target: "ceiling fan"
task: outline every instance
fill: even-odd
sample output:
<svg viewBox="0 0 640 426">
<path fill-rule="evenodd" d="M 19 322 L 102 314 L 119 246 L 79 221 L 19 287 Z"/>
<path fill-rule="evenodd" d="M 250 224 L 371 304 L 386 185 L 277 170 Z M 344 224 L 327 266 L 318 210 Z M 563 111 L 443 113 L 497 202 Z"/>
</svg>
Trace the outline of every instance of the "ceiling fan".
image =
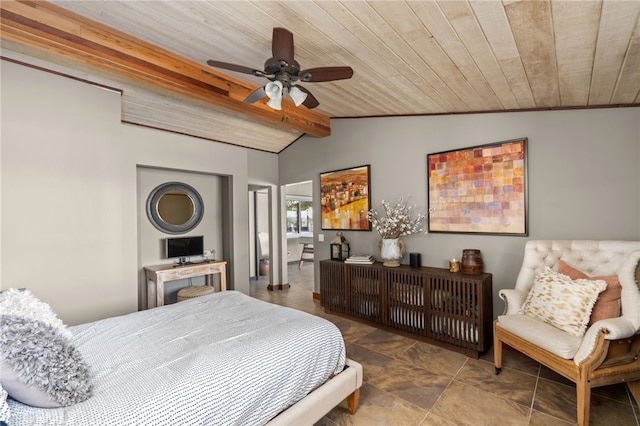
<svg viewBox="0 0 640 426">
<path fill-rule="evenodd" d="M 319 102 L 308 90 L 296 83 L 301 82 L 324 82 L 351 78 L 353 74 L 352 68 L 347 66 L 321 67 L 301 70 L 299 64 L 294 58 L 294 52 L 293 33 L 283 28 L 274 28 L 272 39 L 272 57 L 266 60 L 263 71 L 244 66 L 208 59 L 207 64 L 214 67 L 266 78 L 271 81 L 251 93 L 243 102 L 248 103 L 253 103 L 265 97 L 269 97 L 267 104 L 274 109 L 280 110 L 283 97 L 288 95 L 294 102 L 296 106 L 303 105 L 310 109 L 318 106 Z"/>
</svg>

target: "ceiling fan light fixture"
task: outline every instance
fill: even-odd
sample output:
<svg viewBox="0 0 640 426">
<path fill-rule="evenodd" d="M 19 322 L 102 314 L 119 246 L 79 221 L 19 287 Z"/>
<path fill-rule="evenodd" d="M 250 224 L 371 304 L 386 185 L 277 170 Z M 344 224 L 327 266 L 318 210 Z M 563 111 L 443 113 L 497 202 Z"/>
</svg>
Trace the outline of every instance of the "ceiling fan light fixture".
<svg viewBox="0 0 640 426">
<path fill-rule="evenodd" d="M 298 88 L 294 86 L 292 86 L 289 90 L 289 95 L 293 101 L 297 108 L 298 107 L 305 101 L 307 97 L 307 93 L 304 92 Z"/>
<path fill-rule="evenodd" d="M 265 91 L 270 100 L 266 104 L 273 109 L 281 110 L 282 95 L 283 87 L 282 82 L 278 81 L 273 81 L 265 84 Z"/>
<path fill-rule="evenodd" d="M 281 99 L 270 99 L 267 103 L 268 106 L 275 110 L 281 110 Z"/>
<path fill-rule="evenodd" d="M 289 96 L 296 106 L 304 105 L 307 109 L 313 109 L 319 105 L 318 100 L 305 87 L 295 88 L 291 85 L 297 81 L 307 82 L 323 82 L 347 79 L 353 77 L 353 68 L 346 66 L 330 66 L 302 69 L 294 57 L 294 50 L 293 33 L 284 28 L 273 28 L 272 43 L 272 57 L 265 61 L 263 71 L 240 65 L 210 59 L 206 62 L 210 66 L 267 78 L 270 82 L 250 94 L 243 102 L 248 103 L 254 103 L 268 95 L 269 100 L 266 104 L 271 108 L 281 110 L 282 97 Z"/>
</svg>

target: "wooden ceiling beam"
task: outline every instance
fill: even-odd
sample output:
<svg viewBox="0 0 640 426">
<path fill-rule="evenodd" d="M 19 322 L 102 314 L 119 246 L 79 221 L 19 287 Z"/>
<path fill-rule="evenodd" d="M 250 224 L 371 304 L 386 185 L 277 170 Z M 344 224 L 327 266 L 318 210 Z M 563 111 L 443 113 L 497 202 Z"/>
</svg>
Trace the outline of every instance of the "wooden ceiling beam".
<svg viewBox="0 0 640 426">
<path fill-rule="evenodd" d="M 285 100 L 281 111 L 273 110 L 261 101 L 251 104 L 244 104 L 243 99 L 256 89 L 246 83 L 184 58 L 52 4 L 40 1 L 4 1 L 0 2 L 0 33 L 2 38 L 37 49 L 55 53 L 87 65 L 130 79 L 167 90 L 223 108 L 246 115 L 248 119 L 265 122 L 319 137 L 330 136 L 330 124 L 329 117 L 303 107 L 296 107 L 289 100 Z"/>
</svg>

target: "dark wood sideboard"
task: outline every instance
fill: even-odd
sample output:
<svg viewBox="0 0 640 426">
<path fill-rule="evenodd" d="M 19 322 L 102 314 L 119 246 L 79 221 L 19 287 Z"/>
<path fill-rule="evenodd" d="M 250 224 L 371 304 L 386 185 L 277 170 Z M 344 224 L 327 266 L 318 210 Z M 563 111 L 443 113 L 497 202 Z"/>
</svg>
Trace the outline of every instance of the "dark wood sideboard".
<svg viewBox="0 0 640 426">
<path fill-rule="evenodd" d="M 378 262 L 371 265 L 349 264 L 334 260 L 322 260 L 320 264 L 320 280 L 321 302 L 327 312 L 335 313 L 388 329 L 469 355 L 477 357 L 491 346 L 493 313 L 492 306 L 492 274 L 472 275 L 450 272 L 446 269 L 427 267 L 416 268 L 403 265 L 395 268 L 386 267 Z"/>
</svg>

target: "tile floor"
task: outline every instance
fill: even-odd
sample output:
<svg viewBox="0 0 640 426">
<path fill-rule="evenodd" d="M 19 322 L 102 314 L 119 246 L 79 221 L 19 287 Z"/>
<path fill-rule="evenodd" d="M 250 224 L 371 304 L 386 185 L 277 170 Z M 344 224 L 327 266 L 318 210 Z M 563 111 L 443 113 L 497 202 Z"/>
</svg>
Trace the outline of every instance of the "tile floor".
<svg viewBox="0 0 640 426">
<path fill-rule="evenodd" d="M 313 300 L 313 265 L 307 262 L 299 270 L 297 263 L 288 266 L 291 289 L 271 292 L 266 289 L 267 283 L 264 277 L 251 281 L 251 296 L 270 302 L 302 310 L 328 319 L 336 324 L 343 334 L 347 349 L 347 356 L 361 363 L 364 369 L 364 379 L 358 411 L 352 416 L 344 407 L 338 406 L 320 420 L 316 426 L 354 425 L 371 426 L 411 425 L 422 426 L 479 425 L 486 426 L 545 425 L 575 425 L 575 386 L 553 372 L 515 351 L 505 351 L 502 372 L 497 377 L 494 373 L 491 350 L 476 359 L 325 312 L 318 301 Z M 640 426 L 640 411 L 623 384 L 594 389 L 592 395 L 590 425 L 595 426 Z"/>
</svg>

